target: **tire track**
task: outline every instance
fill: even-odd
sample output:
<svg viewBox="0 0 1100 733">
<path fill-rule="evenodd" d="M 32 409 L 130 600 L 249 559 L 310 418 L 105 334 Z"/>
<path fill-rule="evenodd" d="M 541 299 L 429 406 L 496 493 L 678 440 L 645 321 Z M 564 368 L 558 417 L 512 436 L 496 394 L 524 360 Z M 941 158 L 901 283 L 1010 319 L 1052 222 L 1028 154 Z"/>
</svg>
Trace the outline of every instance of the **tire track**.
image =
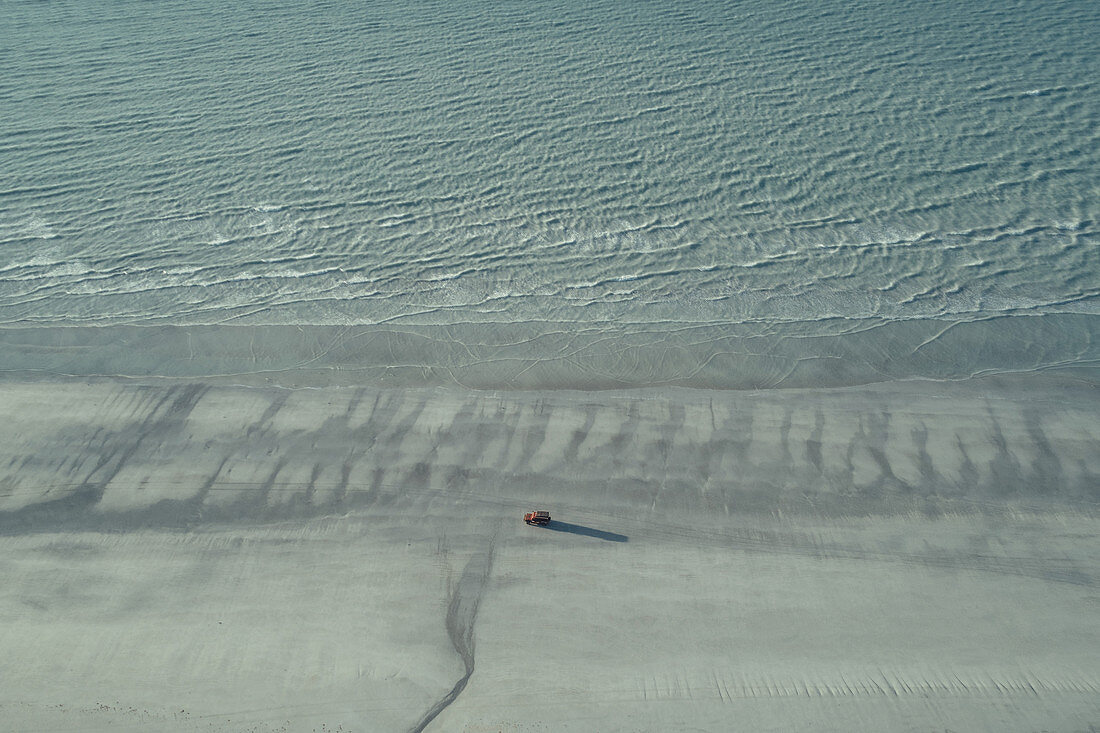
<svg viewBox="0 0 1100 733">
<path fill-rule="evenodd" d="M 475 651 L 474 628 L 481 599 L 491 573 L 495 544 L 495 534 L 485 551 L 475 554 L 467 563 L 458 582 L 452 589 L 446 617 L 446 630 L 456 652 L 462 660 L 465 670 L 462 676 L 445 696 L 429 709 L 416 725 L 410 729 L 410 733 L 422 733 L 432 721 L 458 698 L 465 688 L 475 668 Z"/>
</svg>

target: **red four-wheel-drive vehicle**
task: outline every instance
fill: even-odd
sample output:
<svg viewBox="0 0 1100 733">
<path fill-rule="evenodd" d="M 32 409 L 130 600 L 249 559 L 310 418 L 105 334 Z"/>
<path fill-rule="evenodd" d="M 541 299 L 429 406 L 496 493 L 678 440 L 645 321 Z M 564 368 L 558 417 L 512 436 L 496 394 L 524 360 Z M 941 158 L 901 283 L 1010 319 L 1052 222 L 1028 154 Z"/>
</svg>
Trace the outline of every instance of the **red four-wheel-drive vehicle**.
<svg viewBox="0 0 1100 733">
<path fill-rule="evenodd" d="M 537 511 L 527 512 L 524 516 L 524 523 L 538 525 L 545 525 L 549 524 L 551 520 L 549 511 Z"/>
</svg>

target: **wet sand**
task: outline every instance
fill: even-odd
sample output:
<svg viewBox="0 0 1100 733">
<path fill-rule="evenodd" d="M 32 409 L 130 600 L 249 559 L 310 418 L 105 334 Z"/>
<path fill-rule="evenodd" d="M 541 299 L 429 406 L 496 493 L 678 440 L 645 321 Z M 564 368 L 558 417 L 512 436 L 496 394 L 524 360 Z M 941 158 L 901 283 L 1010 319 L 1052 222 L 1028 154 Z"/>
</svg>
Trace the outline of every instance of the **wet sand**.
<svg viewBox="0 0 1100 733">
<path fill-rule="evenodd" d="M 9 380 L 2 384 L 0 515 L 0 716 L 12 730 L 652 730 L 1084 730 L 1100 723 L 1099 627 L 1100 402 L 1092 382 L 1032 375 L 1020 379 L 892 382 L 844 389 L 733 391 L 666 389 L 590 392 L 336 387 L 288 389 L 168 380 Z M 551 509 L 556 521 L 548 528 L 527 527 L 519 519 L 530 508 Z"/>
</svg>

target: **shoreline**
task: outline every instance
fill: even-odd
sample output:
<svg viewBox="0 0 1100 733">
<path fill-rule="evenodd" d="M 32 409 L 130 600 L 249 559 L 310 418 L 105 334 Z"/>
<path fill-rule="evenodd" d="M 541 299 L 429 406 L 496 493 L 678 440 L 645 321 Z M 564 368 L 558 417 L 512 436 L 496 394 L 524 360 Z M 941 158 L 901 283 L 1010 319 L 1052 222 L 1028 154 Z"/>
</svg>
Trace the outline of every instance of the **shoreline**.
<svg viewBox="0 0 1100 733">
<path fill-rule="evenodd" d="M 986 318 L 901 320 L 825 318 L 819 321 L 772 323 L 661 322 L 655 323 L 497 322 L 446 324 L 387 324 L 332 326 L 266 325 L 151 326 L 125 325 L 83 326 L 59 325 L 0 328 L 0 374 L 12 378 L 175 379 L 260 386 L 271 384 L 290 387 L 450 387 L 480 390 L 569 390 L 592 391 L 678 387 L 709 390 L 826 389 L 919 379 L 948 382 L 998 375 L 1071 374 L 1100 385 L 1100 317 L 1086 313 L 1002 315 Z"/>
</svg>

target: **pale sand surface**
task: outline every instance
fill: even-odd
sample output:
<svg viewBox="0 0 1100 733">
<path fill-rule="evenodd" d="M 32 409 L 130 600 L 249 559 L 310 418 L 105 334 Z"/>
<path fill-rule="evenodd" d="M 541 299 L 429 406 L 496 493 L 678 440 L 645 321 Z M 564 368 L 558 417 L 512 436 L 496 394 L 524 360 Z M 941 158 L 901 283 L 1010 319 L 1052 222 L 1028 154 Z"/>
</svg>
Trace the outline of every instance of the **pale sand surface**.
<svg viewBox="0 0 1100 733">
<path fill-rule="evenodd" d="M 175 382 L 8 381 L 0 388 L 0 579 L 0 730 L 363 731 L 1087 730 L 1100 724 L 1100 418 L 1100 401 L 1091 383 L 1033 376 L 1014 381 L 902 382 L 836 390 L 541 392 L 350 388 L 286 389 Z M 549 508 L 558 521 L 548 529 L 526 527 L 521 512 Z"/>
</svg>

